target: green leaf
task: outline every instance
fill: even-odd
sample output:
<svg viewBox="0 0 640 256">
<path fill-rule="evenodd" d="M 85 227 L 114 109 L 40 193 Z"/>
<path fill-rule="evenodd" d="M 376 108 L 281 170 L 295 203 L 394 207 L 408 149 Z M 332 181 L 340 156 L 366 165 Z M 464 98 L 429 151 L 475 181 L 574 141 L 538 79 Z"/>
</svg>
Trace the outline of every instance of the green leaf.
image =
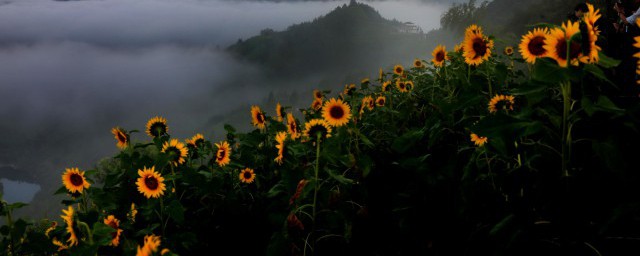
<svg viewBox="0 0 640 256">
<path fill-rule="evenodd" d="M 335 171 L 331 169 L 326 168 L 325 170 L 330 176 L 330 177 L 334 179 L 340 183 L 347 185 L 353 184 L 355 182 L 351 179 L 347 179 L 349 178 L 344 177 L 344 175 L 339 174 Z"/>
<path fill-rule="evenodd" d="M 514 220 L 515 216 L 512 214 L 511 214 L 507 216 L 501 221 L 494 226 L 489 233 L 490 235 L 494 236 L 498 234 L 509 226 Z"/>
<path fill-rule="evenodd" d="M 597 66 L 595 65 L 585 65 L 584 68 L 584 70 L 591 74 L 602 81 L 607 83 L 612 86 L 617 87 L 616 84 L 609 80 L 604 72 L 604 71 Z"/>
<path fill-rule="evenodd" d="M 369 148 L 374 148 L 375 146 L 365 135 L 359 132 L 358 132 L 360 139 L 363 144 Z"/>
<path fill-rule="evenodd" d="M 117 231 L 113 228 L 107 225 L 102 222 L 95 222 L 93 225 L 92 230 L 94 238 L 94 242 L 102 246 L 105 246 L 109 244 L 112 239 L 112 233 L 116 232 Z"/>
<path fill-rule="evenodd" d="M 612 68 L 618 66 L 621 62 L 622 61 L 614 59 L 601 52 L 599 52 L 599 58 L 598 65 L 604 68 Z"/>
<path fill-rule="evenodd" d="M 391 147 L 393 150 L 401 154 L 406 152 L 423 138 L 425 130 L 423 129 L 419 129 L 421 130 L 412 130 L 395 139 Z"/>
<path fill-rule="evenodd" d="M 27 206 L 28 204 L 20 202 L 18 202 L 11 204 L 7 205 L 7 209 L 10 211 L 14 211 L 13 210 L 21 208 Z"/>
<path fill-rule="evenodd" d="M 173 200 L 167 207 L 167 211 L 168 215 L 178 223 L 183 223 L 184 221 L 184 208 L 180 203 L 178 200 Z"/>
<path fill-rule="evenodd" d="M 62 194 L 66 194 L 68 191 L 65 186 L 61 186 L 59 189 L 54 192 L 54 195 Z"/>
</svg>

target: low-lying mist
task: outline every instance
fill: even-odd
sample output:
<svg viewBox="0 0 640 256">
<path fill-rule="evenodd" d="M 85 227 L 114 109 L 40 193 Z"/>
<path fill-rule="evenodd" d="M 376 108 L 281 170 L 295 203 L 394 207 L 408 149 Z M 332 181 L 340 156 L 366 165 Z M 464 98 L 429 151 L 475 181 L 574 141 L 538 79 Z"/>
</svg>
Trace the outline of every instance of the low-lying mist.
<svg viewBox="0 0 640 256">
<path fill-rule="evenodd" d="M 91 169 L 101 159 L 118 152 L 109 129 L 115 126 L 143 131 L 132 136 L 134 140 L 148 140 L 143 130 L 147 120 L 157 114 L 168 119 L 171 135 L 185 139 L 200 131 L 210 139 L 220 136 L 225 131 L 211 125 L 225 121 L 219 119 L 238 109 L 246 109 L 246 124 L 250 123 L 249 106 L 263 102 L 270 93 L 275 92 L 277 96 L 297 91 L 305 93 L 327 77 L 339 80 L 349 74 L 326 74 L 321 71 L 301 81 L 270 80 L 257 65 L 237 60 L 223 49 L 237 40 L 259 34 L 264 27 L 282 31 L 291 24 L 312 20 L 347 2 L 263 2 L 204 0 L 73 1 L 61 2 L 46 0 L 3 1 L 0 7 L 0 98 L 0 133 L 4 136 L 0 143 L 0 178 L 32 182 L 40 186 L 28 214 L 35 217 L 55 214 L 59 207 L 59 200 L 51 200 L 51 195 L 60 185 L 60 174 L 68 167 Z M 425 31 L 437 27 L 439 14 L 447 5 L 423 5 L 418 2 L 370 2 L 384 17 L 413 22 L 422 26 Z M 419 57 L 429 59 L 431 49 L 425 48 Z"/>
</svg>

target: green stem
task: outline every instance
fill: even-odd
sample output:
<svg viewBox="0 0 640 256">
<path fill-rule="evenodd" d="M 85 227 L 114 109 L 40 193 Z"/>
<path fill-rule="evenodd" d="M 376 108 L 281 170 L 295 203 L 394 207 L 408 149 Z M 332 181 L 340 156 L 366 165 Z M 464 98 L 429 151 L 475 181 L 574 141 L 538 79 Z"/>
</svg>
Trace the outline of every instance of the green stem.
<svg viewBox="0 0 640 256">
<path fill-rule="evenodd" d="M 489 75 L 490 74 L 486 74 L 488 83 L 488 90 L 490 99 L 492 96 L 493 98 L 492 87 L 491 79 Z"/>
<path fill-rule="evenodd" d="M 87 223 L 81 221 L 77 221 L 78 225 L 84 228 L 87 233 L 89 240 L 90 245 L 93 245 L 94 241 L 93 239 L 93 235 L 90 228 L 89 227 Z"/>
<path fill-rule="evenodd" d="M 167 220 L 164 220 L 164 208 L 163 197 L 161 197 L 160 200 L 160 221 L 162 225 L 162 235 L 164 238 L 165 234 L 166 226 L 168 222 L 168 217 Z"/>
<path fill-rule="evenodd" d="M 313 201 L 312 228 L 312 233 L 315 233 L 316 224 L 317 202 L 317 197 L 319 186 L 319 170 L 320 150 L 321 138 L 322 134 L 321 133 L 317 133 L 316 150 L 316 157 L 315 174 L 314 195 Z M 313 242 L 313 247 L 315 247 L 315 242 Z"/>
<path fill-rule="evenodd" d="M 467 81 L 470 85 L 470 79 L 471 69 L 471 65 L 467 65 L 468 67 Z"/>
<path fill-rule="evenodd" d="M 15 246 L 13 232 L 13 227 L 12 212 L 9 208 L 8 210 L 8 203 L 7 205 L 4 201 L 0 202 L 5 205 L 2 206 L 6 209 L 7 209 L 7 223 L 9 227 L 10 231 L 9 233 L 10 239 L 9 238 L 10 246 L 9 251 L 10 255 L 16 255 L 14 249 L 15 251 Z"/>
<path fill-rule="evenodd" d="M 565 82 L 560 84 L 563 98 L 563 106 L 562 129 L 562 148 L 561 152 L 562 164 L 562 172 L 564 177 L 569 177 L 568 164 L 570 160 L 571 141 L 571 137 L 569 133 L 569 129 L 568 118 L 570 113 L 571 103 L 571 82 Z"/>
</svg>

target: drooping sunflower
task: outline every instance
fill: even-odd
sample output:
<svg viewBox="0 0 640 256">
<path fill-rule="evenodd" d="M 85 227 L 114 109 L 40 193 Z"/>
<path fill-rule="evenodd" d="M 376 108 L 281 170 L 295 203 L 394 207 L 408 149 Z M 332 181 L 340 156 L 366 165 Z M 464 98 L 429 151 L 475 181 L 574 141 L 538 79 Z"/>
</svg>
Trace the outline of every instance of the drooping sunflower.
<svg viewBox="0 0 640 256">
<path fill-rule="evenodd" d="M 240 172 L 239 177 L 240 181 L 244 183 L 248 184 L 252 183 L 255 179 L 256 175 L 253 169 L 249 168 L 245 168 Z"/>
<path fill-rule="evenodd" d="M 364 78 L 361 80 L 361 84 L 368 84 L 370 82 L 369 78 Z"/>
<path fill-rule="evenodd" d="M 494 113 L 498 111 L 500 109 L 508 110 L 509 111 L 513 111 L 513 105 L 515 104 L 514 97 L 515 96 L 509 95 L 500 95 L 498 94 L 491 99 L 488 105 L 488 110 L 489 108 L 490 113 Z"/>
<path fill-rule="evenodd" d="M 442 45 L 438 45 L 433 51 L 432 54 L 433 58 L 432 61 L 435 67 L 442 67 L 444 64 L 445 60 L 447 60 L 450 58 L 447 56 L 446 47 Z"/>
<path fill-rule="evenodd" d="M 573 36 L 580 32 L 579 27 L 579 23 L 575 22 L 567 21 L 567 23 L 563 23 L 561 28 L 555 28 L 551 30 L 549 35 L 546 36 L 544 48 L 548 51 L 548 57 L 553 58 L 560 67 L 567 67 L 569 63 L 573 65 L 577 65 L 579 60 L 582 55 L 582 49 L 580 43 L 575 40 L 570 40 Z M 567 60 L 567 54 L 569 57 Z"/>
<path fill-rule="evenodd" d="M 414 88 L 414 84 L 413 81 L 405 81 L 405 86 L 408 91 L 412 90 Z"/>
<path fill-rule="evenodd" d="M 388 86 L 391 84 L 391 81 L 386 81 L 384 82 L 383 83 L 381 88 L 382 90 L 382 92 L 386 92 L 390 91 L 391 87 Z"/>
<path fill-rule="evenodd" d="M 422 68 L 424 67 L 423 63 L 420 59 L 416 58 L 416 60 L 415 58 L 413 64 L 415 68 Z"/>
<path fill-rule="evenodd" d="M 402 65 L 398 64 L 399 65 L 395 65 L 393 71 L 395 72 L 393 73 L 400 76 L 403 75 L 404 71 L 404 69 Z"/>
<path fill-rule="evenodd" d="M 320 110 L 322 106 L 323 101 L 320 99 L 314 99 L 314 100 L 311 105 L 311 109 L 315 110 L 316 111 Z"/>
<path fill-rule="evenodd" d="M 288 132 L 291 139 L 294 140 L 300 137 L 301 135 L 299 130 L 298 125 L 295 119 L 291 113 L 287 113 L 287 132 Z"/>
<path fill-rule="evenodd" d="M 130 138 L 129 140 L 129 136 L 124 130 L 119 127 L 115 127 L 111 129 L 111 133 L 113 134 L 117 142 L 117 146 L 122 149 L 126 148 L 129 144 Z"/>
<path fill-rule="evenodd" d="M 320 137 L 323 138 L 327 138 L 331 137 L 332 128 L 331 127 L 325 120 L 321 119 L 313 119 L 305 123 L 305 129 L 303 133 L 305 137 L 310 139 L 315 140 L 316 137 L 318 133 L 320 133 Z"/>
<path fill-rule="evenodd" d="M 343 92 L 344 95 L 352 95 L 354 91 L 355 93 L 356 88 L 355 84 L 348 84 L 350 85 L 345 85 L 345 88 Z"/>
<path fill-rule="evenodd" d="M 406 83 L 403 81 L 399 79 L 397 79 L 396 82 L 396 88 L 401 92 L 408 92 L 408 90 L 406 86 Z"/>
<path fill-rule="evenodd" d="M 478 134 L 472 133 L 471 132 L 470 138 L 473 143 L 477 146 L 482 146 L 489 141 L 487 137 L 483 137 L 476 135 Z"/>
<path fill-rule="evenodd" d="M 584 14 L 583 18 L 585 23 L 592 28 L 592 31 L 594 31 L 595 35 L 598 36 L 600 35 L 600 32 L 596 23 L 601 16 L 600 11 L 599 9 L 595 9 L 595 8 L 592 4 L 588 3 L 587 2 L 588 12 Z"/>
<path fill-rule="evenodd" d="M 386 101 L 386 97 L 384 96 L 380 96 L 376 98 L 376 105 L 379 107 L 381 107 L 385 105 Z"/>
<path fill-rule="evenodd" d="M 284 109 L 279 102 L 278 102 L 276 106 L 276 118 L 278 122 L 282 122 L 284 119 L 285 113 Z"/>
<path fill-rule="evenodd" d="M 67 190 L 71 193 L 82 193 L 83 189 L 87 189 L 91 186 L 86 180 L 84 176 L 85 171 L 81 171 L 77 168 L 66 168 L 65 172 L 62 176 L 62 181 Z"/>
<path fill-rule="evenodd" d="M 276 163 L 281 164 L 282 164 L 284 156 L 284 143 L 287 137 L 287 133 L 285 132 L 278 132 L 275 137 L 276 143 L 277 143 L 275 147 L 278 149 L 278 155 L 274 160 Z"/>
<path fill-rule="evenodd" d="M 152 118 L 147 122 L 146 127 L 146 132 L 150 137 L 154 138 L 162 136 L 168 133 L 169 129 L 166 119 L 162 117 L 157 116 L 153 118 Z"/>
<path fill-rule="evenodd" d="M 252 106 L 251 109 L 252 122 L 253 126 L 254 126 L 260 129 L 265 129 L 266 120 L 265 117 L 264 113 L 262 112 L 259 106 Z"/>
<path fill-rule="evenodd" d="M 169 141 L 164 142 L 163 147 L 161 152 L 169 155 L 170 159 L 170 160 L 174 166 L 177 166 L 184 163 L 188 154 L 188 151 L 184 144 L 180 142 L 176 139 L 172 139 Z"/>
<path fill-rule="evenodd" d="M 351 110 L 348 104 L 339 99 L 332 98 L 325 103 L 322 110 L 322 116 L 329 125 L 337 127 L 342 126 L 348 123 L 351 116 Z"/>
<path fill-rule="evenodd" d="M 475 66 L 479 65 L 488 60 L 491 55 L 491 52 L 494 46 L 493 40 L 491 40 L 482 34 L 482 32 L 480 28 L 476 29 L 471 29 L 465 34 L 465 38 L 463 43 L 464 47 L 463 54 L 466 64 Z"/>
<path fill-rule="evenodd" d="M 148 198 L 155 197 L 153 198 L 158 198 L 163 195 L 166 188 L 164 183 L 164 179 L 159 173 L 155 172 L 155 168 L 153 165 L 151 168 L 147 168 L 139 169 L 138 173 L 140 177 L 138 178 L 136 183 L 138 191 Z"/>
<path fill-rule="evenodd" d="M 130 210 L 127 214 L 127 218 L 133 223 L 135 222 L 135 218 L 138 212 L 136 208 L 135 203 L 132 203 L 130 209 Z"/>
<path fill-rule="evenodd" d="M 119 228 L 120 222 L 114 215 L 110 215 L 102 221 L 105 222 L 103 223 L 114 229 L 116 231 L 111 233 L 112 237 L 112 239 L 110 245 L 116 247 L 120 244 L 119 243 L 120 236 L 123 231 L 123 230 Z"/>
<path fill-rule="evenodd" d="M 78 235 L 78 231 L 76 223 L 76 218 L 74 210 L 72 206 L 68 206 L 68 210 L 62 210 L 64 214 L 60 216 L 64 221 L 66 225 L 66 230 L 67 232 L 70 236 L 68 240 L 67 241 L 69 245 L 70 246 L 74 246 L 78 244 L 79 242 Z"/>
<path fill-rule="evenodd" d="M 216 162 L 220 167 L 224 166 L 230 162 L 230 158 L 231 150 L 230 146 L 227 141 L 223 141 L 215 144 L 217 148 L 216 158 Z"/>
<path fill-rule="evenodd" d="M 314 90 L 313 93 L 314 99 L 317 100 L 323 100 L 324 97 L 322 92 L 319 90 Z"/>
<path fill-rule="evenodd" d="M 599 53 L 601 49 L 596 43 L 598 39 L 600 32 L 596 24 L 596 23 L 601 16 L 599 13 L 599 10 L 595 10 L 594 6 L 590 4 L 587 4 L 589 10 L 583 17 L 586 29 L 583 31 L 581 31 L 583 40 L 582 41 L 583 53 L 584 55 L 581 59 L 582 62 L 591 64 L 599 62 Z"/>
<path fill-rule="evenodd" d="M 520 44 L 519 45 L 519 51 L 522 56 L 527 63 L 535 64 L 536 59 L 539 58 L 546 57 L 547 51 L 544 46 L 545 46 L 545 39 L 549 32 L 548 28 L 536 28 L 532 31 L 529 31 L 527 34 L 523 36 Z"/>
<path fill-rule="evenodd" d="M 505 46 L 504 53 L 504 54 L 508 56 L 512 56 L 514 52 L 514 51 L 513 47 L 509 46 L 507 46 L 506 48 Z"/>
<path fill-rule="evenodd" d="M 204 142 L 205 142 L 204 137 L 202 134 L 198 133 L 189 139 L 186 139 L 185 141 L 189 147 L 193 148 L 197 148 L 203 146 Z"/>
</svg>

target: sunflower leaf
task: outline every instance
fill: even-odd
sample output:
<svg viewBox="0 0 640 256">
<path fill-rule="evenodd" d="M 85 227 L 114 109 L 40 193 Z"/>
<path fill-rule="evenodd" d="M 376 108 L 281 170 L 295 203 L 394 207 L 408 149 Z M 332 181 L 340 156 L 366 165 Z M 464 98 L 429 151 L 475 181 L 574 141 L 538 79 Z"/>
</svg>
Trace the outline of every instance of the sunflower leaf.
<svg viewBox="0 0 640 256">
<path fill-rule="evenodd" d="M 412 130 L 407 132 L 394 140 L 392 145 L 391 148 L 395 151 L 401 154 L 406 152 L 423 138 L 425 130 L 424 129 L 416 130 Z"/>
<path fill-rule="evenodd" d="M 178 223 L 180 223 L 184 222 L 184 208 L 180 203 L 179 201 L 175 200 L 173 200 L 167 207 L 167 211 L 168 215 Z"/>
<path fill-rule="evenodd" d="M 95 242 L 100 245 L 105 246 L 109 244 L 112 238 L 112 233 L 116 232 L 117 231 L 113 228 L 107 225 L 102 222 L 95 222 L 93 225 L 92 230 Z"/>
</svg>

